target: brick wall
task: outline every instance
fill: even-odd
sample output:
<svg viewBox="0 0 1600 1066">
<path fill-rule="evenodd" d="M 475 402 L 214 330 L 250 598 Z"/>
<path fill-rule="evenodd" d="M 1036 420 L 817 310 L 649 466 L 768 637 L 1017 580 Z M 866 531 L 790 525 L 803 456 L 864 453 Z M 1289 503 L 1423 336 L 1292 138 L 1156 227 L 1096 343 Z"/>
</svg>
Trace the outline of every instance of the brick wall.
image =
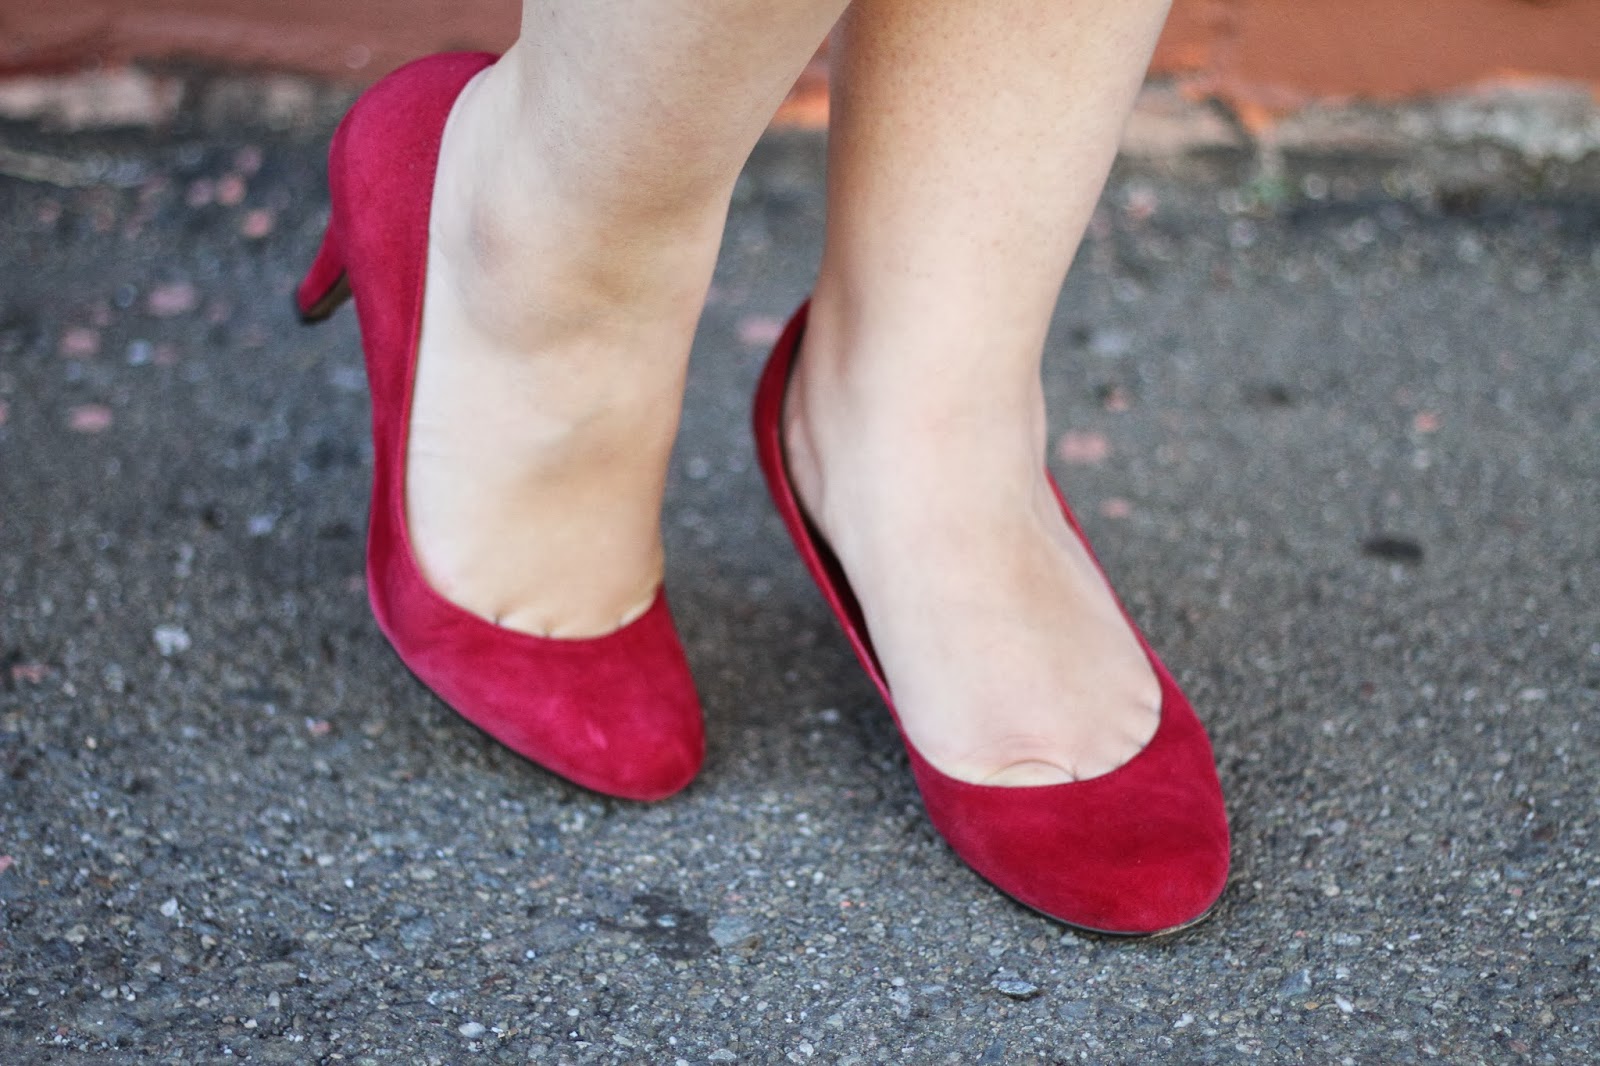
<svg viewBox="0 0 1600 1066">
<path fill-rule="evenodd" d="M 1177 0 L 1154 64 L 1158 72 L 1176 76 L 1197 89 L 1249 105 L 1278 110 L 1318 97 L 1397 98 L 1437 92 L 1496 79 L 1552 78 L 1585 82 L 1600 90 L 1600 3 L 1595 0 Z"/>
</svg>

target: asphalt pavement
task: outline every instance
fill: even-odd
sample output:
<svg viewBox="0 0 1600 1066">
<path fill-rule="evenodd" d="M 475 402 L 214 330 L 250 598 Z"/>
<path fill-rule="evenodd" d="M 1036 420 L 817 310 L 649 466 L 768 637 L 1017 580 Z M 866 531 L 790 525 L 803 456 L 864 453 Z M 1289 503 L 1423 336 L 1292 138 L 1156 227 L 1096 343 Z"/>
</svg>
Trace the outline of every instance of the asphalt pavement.
<svg viewBox="0 0 1600 1066">
<path fill-rule="evenodd" d="M 370 445 L 355 317 L 302 329 L 288 299 L 327 210 L 321 160 L 342 96 L 324 91 L 287 119 L 196 77 L 189 103 L 158 125 L 65 134 L 28 120 L 0 124 L 0 1063 L 555 1063 L 1578 1063 L 1599 1061 L 1600 746 L 1600 185 L 1595 158 L 1530 160 L 1494 143 L 1304 146 L 1277 156 L 1218 146 L 1119 164 L 1059 304 L 1046 362 L 1054 466 L 1122 596 L 1190 694 L 1215 741 L 1235 837 L 1232 883 L 1210 921 L 1167 941 L 1121 942 L 1081 937 L 1003 898 L 956 860 L 924 819 L 894 728 L 790 547 L 754 470 L 746 407 L 767 344 L 806 289 L 820 249 L 824 144 L 813 132 L 769 135 L 741 180 L 696 350 L 665 514 L 669 589 L 707 710 L 709 763 L 689 791 L 658 806 L 611 801 L 576 789 L 498 747 L 425 692 L 392 656 L 367 612 L 361 571 Z"/>
</svg>

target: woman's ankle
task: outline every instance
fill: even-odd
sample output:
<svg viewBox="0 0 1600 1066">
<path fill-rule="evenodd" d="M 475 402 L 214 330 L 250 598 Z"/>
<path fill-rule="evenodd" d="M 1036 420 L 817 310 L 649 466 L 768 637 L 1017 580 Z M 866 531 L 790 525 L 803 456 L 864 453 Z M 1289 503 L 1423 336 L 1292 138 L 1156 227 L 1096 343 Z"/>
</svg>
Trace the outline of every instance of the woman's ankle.
<svg viewBox="0 0 1600 1066">
<path fill-rule="evenodd" d="M 827 486 L 853 474 L 881 485 L 883 493 L 905 489 L 914 495 L 963 472 L 1020 500 L 1036 495 L 1045 467 L 1046 412 L 1036 364 L 1024 355 L 994 359 L 994 368 L 975 381 L 944 381 L 937 372 L 958 352 L 969 363 L 982 342 L 974 340 L 963 350 L 959 339 L 922 351 L 894 348 L 882 339 L 893 331 L 873 327 L 858 332 L 854 324 L 830 316 L 825 305 L 807 327 L 785 399 L 783 430 L 788 459 L 799 495 L 808 505 L 822 508 Z"/>
<path fill-rule="evenodd" d="M 538 115 L 519 105 L 510 73 L 497 66 L 488 68 L 463 92 L 444 132 L 430 224 L 430 263 L 455 290 L 454 298 L 487 338 L 509 349 L 559 345 L 565 337 L 634 329 L 643 323 L 693 325 L 710 281 L 726 211 L 726 196 L 709 189 L 702 203 L 651 204 L 636 200 L 627 213 L 607 209 L 605 191 L 574 184 L 570 169 L 551 165 L 556 152 L 573 150 L 540 132 Z"/>
</svg>

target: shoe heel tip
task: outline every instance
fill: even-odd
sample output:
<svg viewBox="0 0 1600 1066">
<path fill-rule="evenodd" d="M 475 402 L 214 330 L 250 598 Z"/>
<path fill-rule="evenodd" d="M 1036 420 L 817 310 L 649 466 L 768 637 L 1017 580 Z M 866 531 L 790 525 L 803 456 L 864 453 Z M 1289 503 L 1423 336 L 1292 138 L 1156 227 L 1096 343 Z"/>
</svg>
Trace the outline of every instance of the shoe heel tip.
<svg viewBox="0 0 1600 1066">
<path fill-rule="evenodd" d="M 301 322 L 308 325 L 319 323 L 329 318 L 352 295 L 346 276 L 341 275 L 333 287 L 314 300 L 307 301 L 303 293 L 297 293 L 293 298 L 294 309 Z"/>
</svg>

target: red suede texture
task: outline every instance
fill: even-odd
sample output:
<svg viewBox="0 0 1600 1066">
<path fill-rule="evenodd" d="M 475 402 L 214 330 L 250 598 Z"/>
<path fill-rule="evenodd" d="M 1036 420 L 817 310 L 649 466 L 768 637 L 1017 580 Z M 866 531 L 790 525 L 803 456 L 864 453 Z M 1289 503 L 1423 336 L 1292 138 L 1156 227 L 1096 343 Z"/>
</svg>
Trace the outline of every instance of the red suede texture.
<svg viewBox="0 0 1600 1066">
<path fill-rule="evenodd" d="M 452 104 L 471 77 L 495 60 L 488 54 L 446 54 L 419 60 L 386 77 L 362 96 L 341 123 L 330 150 L 331 218 L 328 237 L 299 293 L 300 307 L 309 311 L 344 275 L 353 292 L 360 322 L 372 400 L 374 479 L 369 525 L 367 572 L 370 599 L 380 627 L 406 665 L 452 708 L 518 753 L 587 788 L 629 799 L 660 799 L 686 786 L 704 761 L 704 735 L 699 698 L 663 592 L 643 616 L 613 634 L 591 639 L 544 639 L 499 627 L 448 602 L 426 583 L 408 539 L 404 499 L 407 439 L 423 296 L 429 219 L 439 144 Z"/>
<path fill-rule="evenodd" d="M 1192 708 L 1163 665 L 1138 634 L 1162 688 L 1161 718 L 1152 741 L 1123 767 L 1094 779 L 1049 786 L 1014 788 L 982 786 L 952 778 L 931 765 L 906 741 L 912 769 L 931 821 L 961 858 L 1005 893 L 1040 912 L 1082 929 L 1117 935 L 1146 935 L 1178 929 L 1203 917 L 1220 897 L 1228 874 L 1230 843 L 1223 798 L 1209 741 Z M 801 306 L 779 339 L 758 387 L 753 418 L 758 456 L 776 505 L 802 557 L 893 714 L 894 704 L 872 648 L 860 608 L 835 557 L 804 515 L 788 478 L 781 437 L 783 396 L 804 329 L 808 306 Z M 1064 515 L 1081 539 L 1083 533 L 1057 488 Z"/>
</svg>

